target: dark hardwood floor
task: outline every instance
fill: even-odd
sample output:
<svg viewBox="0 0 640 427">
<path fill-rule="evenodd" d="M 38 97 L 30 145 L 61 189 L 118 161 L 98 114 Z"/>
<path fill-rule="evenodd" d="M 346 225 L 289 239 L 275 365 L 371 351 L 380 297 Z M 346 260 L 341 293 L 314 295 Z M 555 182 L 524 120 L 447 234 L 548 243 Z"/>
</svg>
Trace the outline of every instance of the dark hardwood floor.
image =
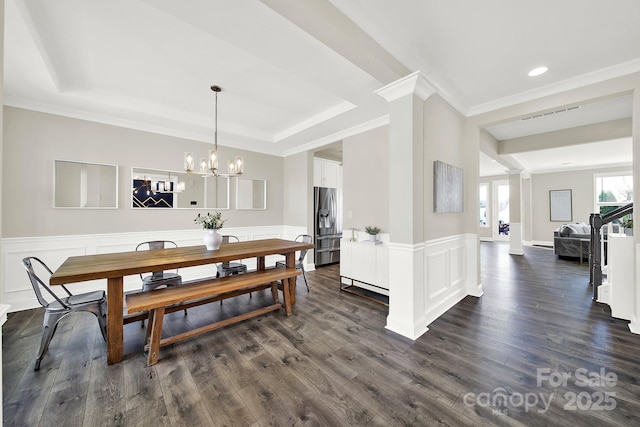
<svg viewBox="0 0 640 427">
<path fill-rule="evenodd" d="M 279 311 L 163 348 L 157 365 L 148 368 L 142 350 L 144 331 L 138 323 L 125 326 L 125 361 L 111 366 L 106 365 L 106 346 L 99 332 L 97 323 L 91 314 L 72 315 L 61 322 L 39 372 L 33 372 L 34 357 L 40 338 L 42 309 L 11 313 L 3 329 L 3 389 L 5 425 L 37 426 L 176 425 L 196 426 L 339 425 L 512 425 L 541 426 L 640 425 L 640 336 L 629 333 L 627 322 L 610 318 L 608 307 L 591 301 L 587 267 L 576 261 L 558 259 L 547 249 L 525 247 L 525 256 L 509 256 L 507 244 L 481 243 L 483 298 L 467 297 L 430 326 L 430 330 L 414 342 L 385 330 L 387 309 L 382 305 L 339 291 L 337 266 L 324 267 L 308 273 L 310 293 L 299 278 L 294 315 L 288 318 Z M 270 294 L 260 292 L 230 300 L 168 315 L 164 329 L 172 334 L 244 310 L 249 306 L 269 303 Z M 592 380 L 584 385 L 583 376 Z"/>
</svg>

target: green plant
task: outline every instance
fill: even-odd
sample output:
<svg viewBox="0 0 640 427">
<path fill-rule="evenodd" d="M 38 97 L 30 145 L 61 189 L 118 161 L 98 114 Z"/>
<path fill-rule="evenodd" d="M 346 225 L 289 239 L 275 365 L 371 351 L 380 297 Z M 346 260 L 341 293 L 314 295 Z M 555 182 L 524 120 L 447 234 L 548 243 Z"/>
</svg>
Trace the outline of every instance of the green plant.
<svg viewBox="0 0 640 427">
<path fill-rule="evenodd" d="M 194 220 L 195 224 L 201 224 L 203 229 L 212 230 L 217 230 L 222 228 L 224 223 L 226 220 L 222 220 L 222 214 L 217 210 L 214 214 L 208 213 L 204 216 L 199 213 Z"/>
<path fill-rule="evenodd" d="M 601 192 L 598 197 L 598 201 L 601 202 L 617 202 L 617 199 L 613 192 L 609 191 L 601 191 Z"/>
<path fill-rule="evenodd" d="M 633 228 L 633 218 L 629 216 L 628 217 L 624 217 L 622 221 L 622 226 L 625 228 Z"/>
<path fill-rule="evenodd" d="M 379 232 L 380 234 L 381 229 L 375 226 L 366 226 L 365 229 L 366 232 L 371 235 L 377 235 Z"/>
</svg>

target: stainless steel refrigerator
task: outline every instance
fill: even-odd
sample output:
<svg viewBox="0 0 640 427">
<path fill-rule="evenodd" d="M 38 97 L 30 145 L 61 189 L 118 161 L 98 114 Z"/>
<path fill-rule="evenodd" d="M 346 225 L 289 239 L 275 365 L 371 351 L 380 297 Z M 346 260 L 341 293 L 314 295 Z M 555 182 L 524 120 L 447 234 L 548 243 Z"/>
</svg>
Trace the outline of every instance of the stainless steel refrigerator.
<svg viewBox="0 0 640 427">
<path fill-rule="evenodd" d="M 315 265 L 320 266 L 339 262 L 340 258 L 340 240 L 342 236 L 342 208 L 341 191 L 334 188 L 314 187 L 314 205 L 315 239 Z"/>
</svg>

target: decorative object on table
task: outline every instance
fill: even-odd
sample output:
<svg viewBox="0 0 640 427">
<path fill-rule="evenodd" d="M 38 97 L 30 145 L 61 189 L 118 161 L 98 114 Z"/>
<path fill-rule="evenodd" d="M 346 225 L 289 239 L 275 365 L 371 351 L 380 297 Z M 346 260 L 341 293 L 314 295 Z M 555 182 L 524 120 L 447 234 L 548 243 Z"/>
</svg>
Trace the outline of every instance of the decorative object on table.
<svg viewBox="0 0 640 427">
<path fill-rule="evenodd" d="M 357 240 L 356 237 L 356 233 L 357 229 L 355 228 L 351 228 L 351 235 L 350 240 L 351 242 L 355 242 Z"/>
<path fill-rule="evenodd" d="M 222 219 L 222 214 L 217 210 L 214 214 L 208 213 L 205 215 L 198 214 L 194 221 L 197 224 L 202 225 L 202 228 L 207 231 L 203 239 L 207 250 L 218 250 L 222 241 L 222 235 L 217 231 L 223 227 L 225 220 Z"/>
<path fill-rule="evenodd" d="M 217 141 L 218 129 L 218 93 L 222 90 L 220 86 L 214 85 L 210 88 L 215 94 L 214 138 L 214 149 L 209 151 L 207 159 L 202 158 L 200 161 L 200 171 L 198 172 L 206 176 L 235 176 L 242 175 L 244 166 L 242 156 L 236 156 L 234 160 L 229 160 L 228 165 L 228 173 L 224 174 L 219 173 L 218 166 L 218 145 Z M 195 160 L 191 152 L 184 152 L 184 169 L 188 172 L 195 172 Z"/>
<path fill-rule="evenodd" d="M 623 233 L 629 236 L 633 236 L 633 220 L 632 215 L 628 215 L 622 218 L 621 226 L 624 230 L 624 232 Z"/>
<path fill-rule="evenodd" d="M 373 242 L 377 242 L 377 234 L 380 233 L 381 229 L 376 226 L 367 226 L 366 225 L 365 230 L 369 235 L 369 240 Z"/>
</svg>

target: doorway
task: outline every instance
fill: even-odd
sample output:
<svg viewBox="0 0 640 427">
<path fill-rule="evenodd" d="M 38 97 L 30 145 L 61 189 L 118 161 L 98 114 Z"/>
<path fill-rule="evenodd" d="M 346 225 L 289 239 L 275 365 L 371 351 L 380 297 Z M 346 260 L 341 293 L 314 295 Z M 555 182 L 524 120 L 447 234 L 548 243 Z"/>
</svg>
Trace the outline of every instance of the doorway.
<svg viewBox="0 0 640 427">
<path fill-rule="evenodd" d="M 508 179 L 503 181 L 493 181 L 493 225 L 493 236 L 494 240 L 509 241 L 509 228 L 510 224 L 509 215 L 509 183 Z"/>
</svg>

